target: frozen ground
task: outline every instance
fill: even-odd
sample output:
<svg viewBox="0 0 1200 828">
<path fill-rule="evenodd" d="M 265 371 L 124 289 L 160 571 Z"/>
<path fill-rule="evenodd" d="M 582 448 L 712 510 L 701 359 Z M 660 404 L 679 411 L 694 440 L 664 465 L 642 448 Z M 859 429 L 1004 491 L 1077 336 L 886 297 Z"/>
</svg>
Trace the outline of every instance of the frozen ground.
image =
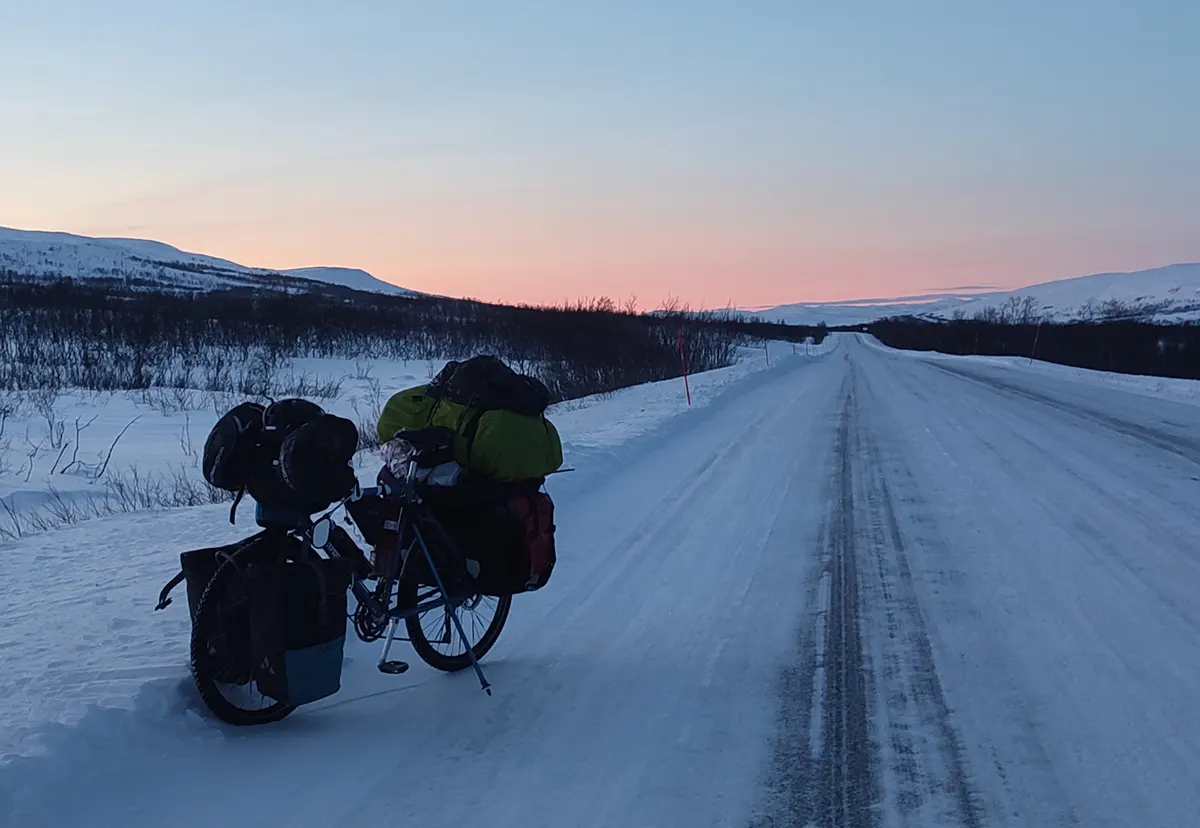
<svg viewBox="0 0 1200 828">
<path fill-rule="evenodd" d="M 186 606 L 149 611 L 180 550 L 237 535 L 220 506 L 103 519 L 1 545 L 0 825 L 222 825 L 355 826 L 380 822 L 451 826 L 480 818 L 500 826 L 1189 826 L 1200 809 L 1200 717 L 1192 699 L 1200 680 L 1200 408 L 1191 402 L 1122 389 L 1091 375 L 893 352 L 856 337 L 838 337 L 824 355 L 748 363 L 692 385 L 700 404 L 680 414 L 676 383 L 630 390 L 556 415 L 580 472 L 552 479 L 560 523 L 560 566 L 546 591 L 517 598 L 509 625 L 487 661 L 495 696 L 481 695 L 473 676 L 437 674 L 418 663 L 401 678 L 375 672 L 376 647 L 350 643 L 342 692 L 271 727 L 235 732 L 212 721 L 195 701 L 186 670 Z"/>
</svg>

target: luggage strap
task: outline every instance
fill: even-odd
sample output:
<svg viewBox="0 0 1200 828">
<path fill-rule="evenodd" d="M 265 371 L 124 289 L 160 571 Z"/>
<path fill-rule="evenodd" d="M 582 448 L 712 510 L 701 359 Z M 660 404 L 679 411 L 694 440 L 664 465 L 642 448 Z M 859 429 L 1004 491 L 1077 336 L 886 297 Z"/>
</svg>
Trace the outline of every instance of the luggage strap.
<svg viewBox="0 0 1200 828">
<path fill-rule="evenodd" d="M 185 580 L 185 572 L 181 569 L 179 573 L 166 584 L 160 593 L 158 603 L 154 608 L 155 612 L 163 609 L 172 603 L 172 599 L 169 597 L 169 593 L 178 585 Z"/>
<path fill-rule="evenodd" d="M 230 509 L 229 518 L 230 525 L 235 525 L 235 518 L 237 509 L 246 491 L 246 487 L 242 486 L 236 494 Z"/>
<path fill-rule="evenodd" d="M 327 623 L 329 614 L 328 591 L 328 582 L 325 574 L 320 565 L 323 559 L 313 560 L 306 563 L 312 570 L 319 584 L 319 611 L 321 623 Z"/>
</svg>

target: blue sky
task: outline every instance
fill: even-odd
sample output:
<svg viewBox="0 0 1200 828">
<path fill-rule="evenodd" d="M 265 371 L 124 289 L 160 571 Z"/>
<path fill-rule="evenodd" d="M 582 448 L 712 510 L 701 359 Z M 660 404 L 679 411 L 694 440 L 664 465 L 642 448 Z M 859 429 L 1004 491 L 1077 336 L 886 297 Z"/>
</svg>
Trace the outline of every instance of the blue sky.
<svg viewBox="0 0 1200 828">
<path fill-rule="evenodd" d="M 961 284 L 1015 285 L 1102 270 L 1141 268 L 1200 256 L 1200 2 L 1182 2 L 594 3 L 236 2 L 43 2 L 0 5 L 0 225 L 146 237 L 256 265 L 345 264 L 412 287 L 456 294 L 538 301 L 604 293 L 656 301 L 671 292 L 704 304 L 751 304 L 906 293 Z"/>
</svg>

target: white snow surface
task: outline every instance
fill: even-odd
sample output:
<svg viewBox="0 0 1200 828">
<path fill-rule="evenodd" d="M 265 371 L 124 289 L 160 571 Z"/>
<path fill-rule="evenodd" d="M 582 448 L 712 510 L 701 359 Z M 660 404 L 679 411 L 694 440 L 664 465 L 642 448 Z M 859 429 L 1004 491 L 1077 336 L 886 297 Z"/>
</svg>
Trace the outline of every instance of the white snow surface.
<svg viewBox="0 0 1200 828">
<path fill-rule="evenodd" d="M 180 476 L 200 485 L 200 457 L 206 435 L 221 413 L 241 401 L 240 396 L 171 389 L 110 393 L 67 390 L 58 395 L 0 394 L 0 537 L 12 528 L 13 518 L 3 509 L 6 503 L 22 514 L 62 511 L 60 501 L 70 504 L 105 498 L 115 485 L 138 478 L 172 488 Z M 584 457 L 587 465 L 570 474 L 580 476 L 597 471 L 621 445 L 688 411 L 685 382 L 680 378 L 556 404 L 548 412 L 560 431 L 567 466 Z M 373 429 L 378 411 L 391 393 L 428 382 L 444 365 L 446 360 L 394 360 L 293 359 L 280 370 L 281 382 L 294 377 L 317 385 L 343 379 L 337 400 L 312 398 L 327 410 Z M 806 347 L 773 341 L 764 348 L 742 348 L 736 365 L 689 377 L 693 410 L 703 410 L 731 384 L 780 360 L 807 353 Z M 377 456 L 362 454 L 360 472 L 374 475 Z M 808 347 L 813 357 L 827 351 L 836 340 L 829 339 L 821 346 Z M 39 409 L 38 398 L 49 405 L 56 428 Z M 53 439 L 53 429 L 61 427 L 60 437 Z M 5 408 L 18 409 L 5 417 Z M 104 476 L 97 475 L 107 460 Z"/>
<path fill-rule="evenodd" d="M 754 312 L 765 319 L 793 324 L 813 325 L 822 321 L 831 326 L 863 324 L 886 317 L 910 315 L 935 319 L 950 319 L 957 311 L 969 318 L 989 307 L 1001 310 L 1013 299 L 1023 303 L 1026 297 L 1033 298 L 1036 315 L 1058 321 L 1083 319 L 1124 318 L 1171 323 L 1200 319 L 1200 263 L 1182 263 L 1142 271 L 1096 274 L 1041 283 L 1009 291 L 993 291 L 943 294 L 827 303 L 800 303 L 784 305 Z"/>
<path fill-rule="evenodd" d="M 31 231 L 0 227 L 0 271 L 9 270 L 25 277 L 120 278 L 147 280 L 162 287 L 201 290 L 249 286 L 266 289 L 300 291 L 307 290 L 306 280 L 337 285 L 362 291 L 411 296 L 413 291 L 383 281 L 360 269 L 336 267 L 313 267 L 279 270 L 249 267 L 220 258 L 185 252 L 162 242 L 119 238 L 95 238 L 59 232 Z"/>
<path fill-rule="evenodd" d="M 1186 393 L 1163 394 L 1145 377 L 1112 382 L 1092 372 L 892 351 L 864 337 L 844 335 L 811 357 L 782 353 L 693 379 L 694 407 L 687 409 L 681 382 L 658 383 L 556 410 L 574 472 L 550 479 L 558 510 L 559 566 L 546 590 L 516 598 L 510 622 L 484 663 L 496 695 L 484 697 L 471 673 L 438 674 L 417 661 L 403 677 L 376 673 L 377 646 L 348 641 L 342 691 L 274 725 L 238 731 L 213 721 L 196 699 L 187 671 L 187 602 L 151 613 L 159 586 L 176 571 L 177 552 L 249 534 L 218 506 L 101 519 L 1 545 L 0 826 L 220 825 L 356 826 L 386 822 L 449 826 L 480 818 L 499 826 L 853 825 L 916 826 L 1188 826 L 1200 810 L 1200 717 L 1193 700 L 1200 678 L 1200 405 Z"/>
</svg>

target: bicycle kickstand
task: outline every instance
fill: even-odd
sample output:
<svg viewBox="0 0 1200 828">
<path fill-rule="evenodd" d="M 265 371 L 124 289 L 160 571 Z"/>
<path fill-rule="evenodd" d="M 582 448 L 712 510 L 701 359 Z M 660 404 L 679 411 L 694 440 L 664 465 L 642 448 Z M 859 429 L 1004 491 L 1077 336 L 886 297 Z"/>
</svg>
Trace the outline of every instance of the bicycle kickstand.
<svg viewBox="0 0 1200 828">
<path fill-rule="evenodd" d="M 377 666 L 380 672 L 391 675 L 397 675 L 408 671 L 409 666 L 405 661 L 388 660 L 388 655 L 394 639 L 399 620 L 393 617 L 388 626 L 388 633 Z"/>
<path fill-rule="evenodd" d="M 452 620 L 457 631 L 466 648 L 469 660 L 480 682 L 482 690 L 488 695 L 492 696 L 491 685 L 487 680 L 475 655 L 473 645 L 466 636 L 457 613 L 457 608 L 452 605 L 439 572 L 425 543 L 419 531 L 415 532 L 433 576 L 438 590 L 446 601 Z"/>
</svg>

